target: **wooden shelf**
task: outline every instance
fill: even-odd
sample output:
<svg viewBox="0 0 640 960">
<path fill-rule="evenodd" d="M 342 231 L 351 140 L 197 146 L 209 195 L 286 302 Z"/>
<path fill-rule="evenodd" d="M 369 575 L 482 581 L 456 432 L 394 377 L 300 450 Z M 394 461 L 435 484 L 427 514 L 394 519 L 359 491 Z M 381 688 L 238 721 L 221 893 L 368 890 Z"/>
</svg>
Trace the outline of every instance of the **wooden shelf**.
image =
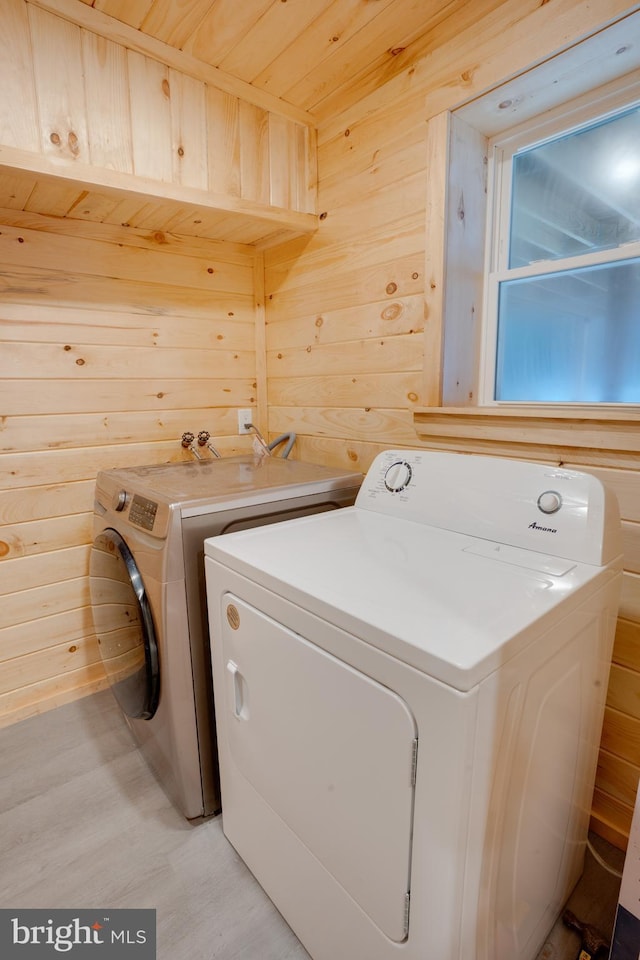
<svg viewBox="0 0 640 960">
<path fill-rule="evenodd" d="M 294 211 L 180 185 L 96 167 L 71 160 L 0 146 L 0 206 L 59 217 L 138 226 L 153 230 L 254 245 L 263 248 L 314 232 L 319 225 L 316 214 Z"/>
</svg>

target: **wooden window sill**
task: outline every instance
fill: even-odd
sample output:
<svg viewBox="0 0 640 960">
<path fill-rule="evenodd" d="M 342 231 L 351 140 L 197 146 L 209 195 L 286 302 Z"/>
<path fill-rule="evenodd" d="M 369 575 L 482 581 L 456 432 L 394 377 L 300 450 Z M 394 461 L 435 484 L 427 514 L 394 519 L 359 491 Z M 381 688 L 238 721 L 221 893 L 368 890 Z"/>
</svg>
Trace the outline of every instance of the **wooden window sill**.
<svg viewBox="0 0 640 960">
<path fill-rule="evenodd" d="M 587 408 L 576 405 L 499 405 L 488 407 L 427 407 L 414 409 L 414 426 L 419 439 L 432 448 L 509 456 L 548 461 L 638 468 L 638 454 L 640 450 L 640 407 L 630 409 L 615 405 Z"/>
</svg>

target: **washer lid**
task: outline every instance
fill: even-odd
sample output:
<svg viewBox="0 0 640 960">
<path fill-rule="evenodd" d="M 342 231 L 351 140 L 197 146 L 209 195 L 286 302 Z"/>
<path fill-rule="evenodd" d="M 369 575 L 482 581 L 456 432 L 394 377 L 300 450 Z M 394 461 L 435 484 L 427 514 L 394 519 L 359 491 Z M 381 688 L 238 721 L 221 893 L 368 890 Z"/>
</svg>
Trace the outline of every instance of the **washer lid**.
<svg viewBox="0 0 640 960">
<path fill-rule="evenodd" d="M 584 586 L 599 578 L 602 583 L 620 570 L 619 564 L 601 567 L 569 561 L 560 567 L 556 558 L 349 506 L 342 510 L 205 540 L 205 554 L 292 602 L 457 689 L 469 690 L 550 625 L 560 605 L 569 603 Z"/>
<path fill-rule="evenodd" d="M 97 487 L 109 494 L 107 502 L 116 491 L 142 495 L 160 503 L 182 505 L 184 516 L 196 511 L 199 505 L 206 505 L 207 512 L 226 509 L 229 505 L 261 503 L 285 499 L 296 495 L 309 494 L 352 487 L 357 490 L 362 480 L 362 474 L 347 470 L 274 457 L 260 457 L 251 455 L 227 458 L 123 468 L 98 472 Z"/>
</svg>

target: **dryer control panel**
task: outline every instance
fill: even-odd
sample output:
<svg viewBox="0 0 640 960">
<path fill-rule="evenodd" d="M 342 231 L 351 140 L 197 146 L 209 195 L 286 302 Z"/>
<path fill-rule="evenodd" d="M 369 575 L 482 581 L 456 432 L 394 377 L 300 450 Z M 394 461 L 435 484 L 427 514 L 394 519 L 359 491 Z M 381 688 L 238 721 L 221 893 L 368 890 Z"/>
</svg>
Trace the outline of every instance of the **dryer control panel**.
<svg viewBox="0 0 640 960">
<path fill-rule="evenodd" d="M 369 469 L 356 500 L 356 507 L 485 539 L 493 543 L 510 545 L 558 557 L 600 565 L 606 564 L 621 553 L 620 528 L 616 497 L 594 476 L 549 465 L 492 457 L 431 451 L 391 450 L 378 455 Z"/>
<path fill-rule="evenodd" d="M 385 487 L 391 492 L 398 493 L 406 489 L 410 484 L 413 474 L 411 465 L 408 461 L 400 459 L 395 461 L 386 468 L 384 472 L 384 479 Z"/>
</svg>

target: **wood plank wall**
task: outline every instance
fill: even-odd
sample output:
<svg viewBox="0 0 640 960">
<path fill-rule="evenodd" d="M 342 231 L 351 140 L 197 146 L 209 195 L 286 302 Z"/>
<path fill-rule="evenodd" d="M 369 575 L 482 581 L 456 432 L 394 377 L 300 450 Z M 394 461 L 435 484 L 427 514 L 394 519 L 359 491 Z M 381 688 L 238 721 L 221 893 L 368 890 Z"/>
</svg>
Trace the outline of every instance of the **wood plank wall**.
<svg viewBox="0 0 640 960">
<path fill-rule="evenodd" d="M 425 126 L 422 115 L 424 91 L 420 92 L 337 130 L 319 131 L 320 230 L 312 239 L 291 242 L 265 254 L 269 429 L 275 433 L 296 429 L 299 456 L 366 468 L 377 450 L 391 444 L 416 445 L 410 409 L 420 401 L 422 384 L 424 311 Z"/>
<path fill-rule="evenodd" d="M 300 212 L 315 212 L 315 136 L 312 126 L 282 112 L 251 101 L 165 63 L 154 57 L 103 37 L 25 0 L 2 0 L 0 40 L 0 87 L 4 93 L 0 117 L 0 145 L 37 153 L 57 161 L 72 162 L 249 201 Z M 144 202 L 119 204 L 115 198 L 103 215 L 110 222 L 138 226 L 148 213 Z M 90 11 L 78 4 L 77 19 L 91 23 Z M 170 229 L 182 233 L 179 216 Z M 127 33 L 134 44 L 136 30 Z M 82 197 L 84 207 L 92 200 Z"/>
<path fill-rule="evenodd" d="M 189 459 L 179 442 L 183 431 L 208 429 L 216 446 L 226 455 L 243 451 L 243 440 L 237 437 L 237 408 L 255 405 L 254 253 L 250 247 L 42 217 L 0 209 L 0 541 L 0 724 L 6 724 L 98 689 L 102 682 L 89 605 L 87 576 L 95 475 L 102 468 Z"/>
<path fill-rule="evenodd" d="M 430 178 L 430 160 L 439 172 L 443 159 L 427 155 L 426 120 L 469 99 L 566 47 L 632 8 L 622 2 L 588 4 L 582 0 L 552 0 L 545 4 L 511 0 L 452 37 L 434 38 L 432 54 L 417 66 L 364 98 L 358 105 L 321 123 L 318 131 L 319 209 L 322 219 L 317 235 L 276 248 L 266 253 L 266 323 L 269 429 L 274 433 L 297 430 L 299 457 L 366 470 L 377 451 L 394 446 L 419 447 L 421 443 L 413 429 L 412 410 L 426 401 L 422 372 L 424 352 L 421 332 L 426 325 L 440 325 L 438 313 L 424 315 L 426 262 L 438 261 L 439 250 L 425 250 L 426 186 Z M 626 576 L 625 605 L 617 642 L 592 826 L 622 847 L 626 842 L 640 763 L 640 652 L 637 625 L 640 620 L 640 594 L 636 594 L 637 574 Z M 637 556 L 638 537 L 626 545 Z"/>
<path fill-rule="evenodd" d="M 439 253 L 425 248 L 426 195 L 433 168 L 440 175 L 442 157 L 426 157 L 426 120 L 469 100 L 574 43 L 631 9 L 624 0 L 591 3 L 587 0 L 507 0 L 498 8 L 473 6 L 456 31 L 448 21 L 432 34 L 430 55 L 393 80 L 369 93 L 356 105 L 321 122 L 318 129 L 318 205 L 320 228 L 312 237 L 289 242 L 266 252 L 265 265 L 269 423 L 271 431 L 298 430 L 300 455 L 366 468 L 378 450 L 391 444 L 416 444 L 411 411 L 424 399 L 423 369 L 425 316 L 425 262 Z M 425 319 L 430 328 L 441 326 L 436 312 Z"/>
</svg>

